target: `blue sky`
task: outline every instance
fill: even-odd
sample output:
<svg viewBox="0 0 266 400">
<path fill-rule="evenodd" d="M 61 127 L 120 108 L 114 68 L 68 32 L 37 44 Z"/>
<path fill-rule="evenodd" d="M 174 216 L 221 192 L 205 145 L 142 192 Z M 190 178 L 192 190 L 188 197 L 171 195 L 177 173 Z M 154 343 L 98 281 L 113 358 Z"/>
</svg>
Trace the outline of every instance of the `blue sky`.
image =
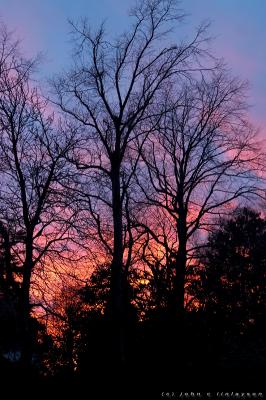
<svg viewBox="0 0 266 400">
<path fill-rule="evenodd" d="M 213 43 L 213 48 L 217 54 L 224 57 L 234 73 L 245 79 L 249 79 L 251 86 L 250 101 L 252 105 L 251 116 L 256 123 L 260 125 L 266 136 L 266 29 L 266 1 L 262 0 L 183 0 L 180 5 L 188 15 L 182 32 L 193 35 L 193 27 L 197 26 L 202 20 L 207 19 L 211 20 L 211 35 L 216 37 Z M 17 34 L 23 41 L 23 48 L 32 55 L 39 51 L 45 53 L 45 62 L 43 66 L 43 76 L 49 76 L 58 72 L 67 65 L 71 47 L 69 34 L 70 28 L 66 20 L 87 16 L 92 25 L 97 26 L 103 19 L 107 19 L 107 26 L 110 33 L 118 33 L 126 29 L 128 24 L 127 11 L 132 4 L 132 0 L 0 0 L 0 15 L 2 20 L 12 30 L 16 30 Z"/>
</svg>

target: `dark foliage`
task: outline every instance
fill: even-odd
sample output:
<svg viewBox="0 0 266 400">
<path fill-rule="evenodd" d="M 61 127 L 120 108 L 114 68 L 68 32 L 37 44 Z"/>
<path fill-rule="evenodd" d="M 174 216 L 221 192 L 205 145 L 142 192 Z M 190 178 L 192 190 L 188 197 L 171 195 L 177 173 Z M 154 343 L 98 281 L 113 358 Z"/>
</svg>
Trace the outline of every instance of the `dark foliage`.
<svg viewBox="0 0 266 400">
<path fill-rule="evenodd" d="M 266 221 L 256 212 L 250 209 L 245 208 L 234 210 L 231 218 L 220 221 L 219 225 L 209 236 L 206 249 L 202 250 L 199 256 L 200 263 L 197 277 L 190 286 L 191 294 L 198 298 L 200 306 L 199 314 L 205 322 L 205 330 L 210 339 L 210 350 L 217 362 L 239 366 L 243 365 L 250 366 L 266 366 L 266 344 L 265 340 L 266 334 L 264 324 L 266 307 L 265 298 L 266 256 Z"/>
</svg>

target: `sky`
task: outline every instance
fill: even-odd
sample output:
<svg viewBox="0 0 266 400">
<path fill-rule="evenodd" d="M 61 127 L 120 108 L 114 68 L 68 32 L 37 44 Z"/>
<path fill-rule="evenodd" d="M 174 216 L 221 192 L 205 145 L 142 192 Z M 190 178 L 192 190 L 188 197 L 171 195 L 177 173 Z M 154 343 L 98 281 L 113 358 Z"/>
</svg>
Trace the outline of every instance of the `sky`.
<svg viewBox="0 0 266 400">
<path fill-rule="evenodd" d="M 212 44 L 213 49 L 218 56 L 224 57 L 233 74 L 249 81 L 251 86 L 249 101 L 251 105 L 250 115 L 253 122 L 260 127 L 262 134 L 266 139 L 266 0 L 182 0 L 181 7 L 188 15 L 181 31 L 191 37 L 195 28 L 204 20 L 211 20 L 210 34 L 215 38 Z M 0 0 L 0 18 L 7 26 L 9 30 L 14 30 L 16 36 L 22 40 L 22 46 L 25 52 L 31 56 L 39 52 L 44 53 L 44 62 L 42 68 L 42 77 L 51 77 L 54 73 L 59 73 L 69 63 L 71 50 L 69 19 L 76 20 L 81 17 L 87 17 L 92 26 L 96 27 L 102 20 L 106 20 L 107 28 L 111 34 L 117 34 L 124 31 L 130 23 L 126 13 L 135 0 Z"/>
</svg>

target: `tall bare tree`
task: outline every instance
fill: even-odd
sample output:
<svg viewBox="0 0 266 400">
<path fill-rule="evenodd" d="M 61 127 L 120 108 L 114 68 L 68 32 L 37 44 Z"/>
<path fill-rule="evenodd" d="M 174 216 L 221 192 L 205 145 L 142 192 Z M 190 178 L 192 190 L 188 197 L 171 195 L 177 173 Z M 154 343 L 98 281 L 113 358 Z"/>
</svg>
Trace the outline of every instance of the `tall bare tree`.
<svg viewBox="0 0 266 400">
<path fill-rule="evenodd" d="M 142 151 L 142 172 L 136 176 L 144 197 L 143 203 L 147 205 L 146 214 L 139 223 L 144 227 L 155 247 L 159 245 L 164 251 L 163 263 L 173 271 L 174 277 L 171 305 L 173 315 L 182 316 L 184 308 L 187 262 L 193 255 L 195 234 L 209 229 L 215 216 L 230 212 L 239 200 L 266 194 L 262 183 L 263 157 L 256 139 L 256 133 L 247 119 L 247 106 L 245 101 L 246 84 L 230 77 L 224 69 L 218 69 L 207 76 L 184 87 L 178 96 L 175 92 L 172 98 L 173 109 L 164 115 L 153 134 L 149 136 Z M 158 228 L 159 222 L 151 224 L 148 211 L 149 207 L 163 209 L 162 228 Z"/>
<path fill-rule="evenodd" d="M 120 358 L 123 358 L 123 326 L 126 315 L 127 293 L 126 286 L 126 267 L 132 254 L 125 246 L 126 242 L 132 245 L 132 232 L 129 228 L 127 211 L 129 203 L 127 195 L 130 184 L 139 159 L 139 151 L 152 128 L 149 124 L 153 114 L 155 123 L 162 117 L 161 99 L 167 95 L 169 88 L 187 78 L 195 68 L 200 68 L 199 61 L 204 54 L 205 42 L 205 27 L 200 27 L 191 42 L 169 45 L 166 40 L 174 25 L 182 19 L 183 15 L 178 9 L 176 0 L 147 0 L 138 3 L 131 13 L 133 23 L 128 31 L 113 40 L 109 38 L 102 25 L 97 32 L 93 33 L 86 21 L 78 25 L 73 25 L 78 44 L 74 59 L 74 68 L 54 83 L 58 103 L 64 113 L 66 113 L 79 124 L 81 132 L 80 136 L 81 140 L 80 148 L 73 154 L 68 157 L 76 164 L 77 168 L 101 182 L 100 194 L 90 193 L 94 201 L 93 212 L 95 221 L 100 227 L 102 211 L 95 212 L 95 196 L 99 205 L 109 208 L 112 218 L 111 235 L 107 241 L 99 228 L 99 232 L 111 257 L 111 302 L 112 318 L 116 327 L 117 344 L 120 348 Z"/>
<path fill-rule="evenodd" d="M 62 200 L 64 193 L 60 183 L 69 178 L 67 165 L 64 156 L 73 144 L 72 134 L 62 134 L 59 129 L 54 128 L 53 117 L 48 116 L 47 105 L 31 81 L 33 62 L 25 61 L 16 53 L 16 47 L 10 47 L 5 55 L 6 42 L 2 41 L 2 61 L 0 75 L 0 158 L 1 162 L 0 167 L 1 182 L 0 195 L 0 216 L 3 226 L 5 222 L 13 225 L 16 239 L 12 246 L 12 251 L 21 259 L 21 273 L 22 277 L 20 306 L 23 330 L 23 338 L 22 359 L 29 365 L 31 355 L 29 325 L 31 307 L 30 300 L 30 293 L 32 274 L 45 254 L 54 247 L 55 243 L 59 243 L 67 239 L 69 224 L 66 224 L 63 215 L 67 206 Z M 70 222 L 73 214 L 67 216 Z"/>
</svg>

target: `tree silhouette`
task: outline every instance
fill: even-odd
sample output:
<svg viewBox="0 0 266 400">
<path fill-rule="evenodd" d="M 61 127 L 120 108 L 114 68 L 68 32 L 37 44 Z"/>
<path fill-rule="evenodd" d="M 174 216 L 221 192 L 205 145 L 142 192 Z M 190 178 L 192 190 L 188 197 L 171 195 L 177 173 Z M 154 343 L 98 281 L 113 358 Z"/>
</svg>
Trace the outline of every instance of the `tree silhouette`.
<svg viewBox="0 0 266 400">
<path fill-rule="evenodd" d="M 109 368 L 113 362 L 112 339 L 112 314 L 110 310 L 110 283 L 111 273 L 109 264 L 103 264 L 94 270 L 86 284 L 73 287 L 65 287 L 53 308 L 58 334 L 59 352 L 60 361 L 64 367 L 64 373 L 72 373 L 75 371 L 83 376 L 94 374 L 100 367 L 104 365 Z M 134 332 L 137 321 L 137 312 L 136 307 L 129 302 L 125 324 L 126 333 L 125 354 L 128 358 L 134 346 Z M 130 300 L 134 299 L 133 287 L 131 288 L 130 295 Z"/>
<path fill-rule="evenodd" d="M 30 301 L 30 290 L 33 271 L 43 258 L 55 245 L 68 239 L 68 227 L 62 214 L 67 212 L 67 205 L 63 198 L 64 192 L 60 186 L 59 182 L 68 179 L 68 169 L 63 156 L 69 149 L 73 142 L 71 132 L 62 134 L 61 126 L 54 128 L 53 117 L 48 115 L 47 103 L 33 84 L 32 77 L 34 61 L 29 61 L 20 56 L 16 45 L 10 46 L 9 50 L 4 48 L 9 43 L 5 36 L 1 41 L 2 57 L 2 62 L 0 70 L 0 83 L 1 87 L 0 100 L 0 170 L 2 184 L 0 190 L 0 215 L 1 221 L 8 226 L 12 226 L 15 233 L 15 240 L 11 243 L 2 224 L 3 242 L 6 246 L 5 255 L 5 272 L 11 281 L 12 273 L 10 266 L 11 252 L 21 261 L 20 315 L 24 325 L 22 360 L 26 364 L 30 364 L 31 353 L 29 326 L 31 308 Z M 73 214 L 69 214 L 67 218 L 69 223 Z M 3 56 L 6 50 L 8 55 Z"/>
<path fill-rule="evenodd" d="M 200 27 L 191 42 L 166 46 L 165 41 L 172 26 L 184 17 L 177 7 L 177 2 L 172 0 L 163 1 L 154 0 L 139 3 L 132 9 L 133 25 L 116 40 L 109 40 L 103 26 L 94 34 L 86 22 L 77 26 L 73 24 L 76 39 L 78 43 L 74 69 L 53 84 L 57 97 L 56 102 L 67 115 L 79 124 L 80 136 L 80 145 L 73 154 L 67 156 L 82 173 L 83 204 L 85 192 L 87 205 L 96 226 L 96 231 L 111 259 L 111 285 L 110 298 L 114 324 L 114 338 L 116 342 L 118 359 L 123 360 L 123 326 L 128 302 L 127 277 L 127 270 L 130 264 L 132 252 L 132 228 L 128 216 L 129 188 L 140 157 L 140 151 L 147 137 L 161 117 L 163 111 L 160 106 L 161 98 L 165 96 L 171 86 L 188 78 L 195 68 L 202 69 L 198 61 L 204 53 L 204 40 L 205 27 Z M 112 223 L 108 225 L 103 217 L 108 213 Z M 151 115 L 155 116 L 152 124 Z M 104 226 L 108 227 L 104 233 Z"/>
<path fill-rule="evenodd" d="M 192 284 L 192 292 L 198 299 L 205 316 L 209 321 L 209 327 L 212 331 L 212 340 L 220 338 L 220 348 L 227 343 L 227 347 L 234 346 L 239 350 L 240 345 L 244 342 L 242 351 L 245 363 L 249 362 L 253 365 L 260 365 L 260 358 L 266 360 L 263 321 L 265 314 L 266 247 L 266 221 L 259 213 L 247 208 L 241 208 L 234 211 L 231 217 L 219 221 L 219 225 L 209 236 L 206 249 L 202 249 L 200 253 L 200 264 L 197 277 Z"/>
<path fill-rule="evenodd" d="M 52 81 L 53 100 L 45 98 L 34 74 L 39 59 L 25 59 L 12 35 L 0 23 L 0 362 L 0 366 L 16 383 L 20 374 L 23 381 L 37 372 L 40 382 L 64 381 L 64 385 L 74 381 L 95 384 L 97 379 L 109 390 L 108 379 L 117 389 L 124 378 L 138 383 L 149 372 L 156 383 L 163 377 L 167 383 L 169 376 L 178 384 L 199 381 L 207 371 L 225 366 L 266 365 L 264 320 L 265 310 L 266 219 L 249 208 L 234 208 L 242 204 L 250 204 L 265 196 L 265 156 L 247 114 L 246 83 L 232 77 L 224 64 L 208 52 L 207 24 L 200 25 L 191 41 L 169 42 L 184 14 L 180 10 L 178 0 L 144 0 L 136 2 L 130 13 L 132 25 L 115 39 L 109 36 L 104 25 L 94 32 L 85 20 L 71 24 L 75 43 L 72 66 Z"/>
<path fill-rule="evenodd" d="M 217 67 L 210 74 L 183 87 L 179 93 L 173 93 L 170 111 L 165 113 L 153 134 L 149 136 L 142 149 L 142 161 L 141 168 L 135 176 L 143 195 L 144 212 L 136 221 L 147 233 L 151 242 L 150 247 L 159 248 L 161 253 L 161 263 L 172 270 L 173 282 L 171 311 L 173 315 L 182 315 L 184 308 L 187 265 L 193 254 L 193 248 L 196 247 L 195 237 L 211 226 L 213 216 L 227 212 L 231 204 L 243 197 L 248 198 L 256 195 L 263 195 L 263 180 L 261 176 L 262 156 L 256 141 L 256 133 L 246 120 L 246 106 L 244 98 L 245 84 L 238 80 L 230 77 L 223 68 Z"/>
<path fill-rule="evenodd" d="M 0 320 L 1 324 L 0 343 L 0 358 L 5 354 L 11 357 L 12 353 L 15 358 L 16 351 L 19 351 L 19 339 L 20 333 L 18 309 L 19 295 L 19 283 L 16 282 L 14 272 L 16 268 L 16 264 L 12 258 L 11 251 L 11 244 L 10 233 L 6 226 L 0 221 Z"/>
</svg>

